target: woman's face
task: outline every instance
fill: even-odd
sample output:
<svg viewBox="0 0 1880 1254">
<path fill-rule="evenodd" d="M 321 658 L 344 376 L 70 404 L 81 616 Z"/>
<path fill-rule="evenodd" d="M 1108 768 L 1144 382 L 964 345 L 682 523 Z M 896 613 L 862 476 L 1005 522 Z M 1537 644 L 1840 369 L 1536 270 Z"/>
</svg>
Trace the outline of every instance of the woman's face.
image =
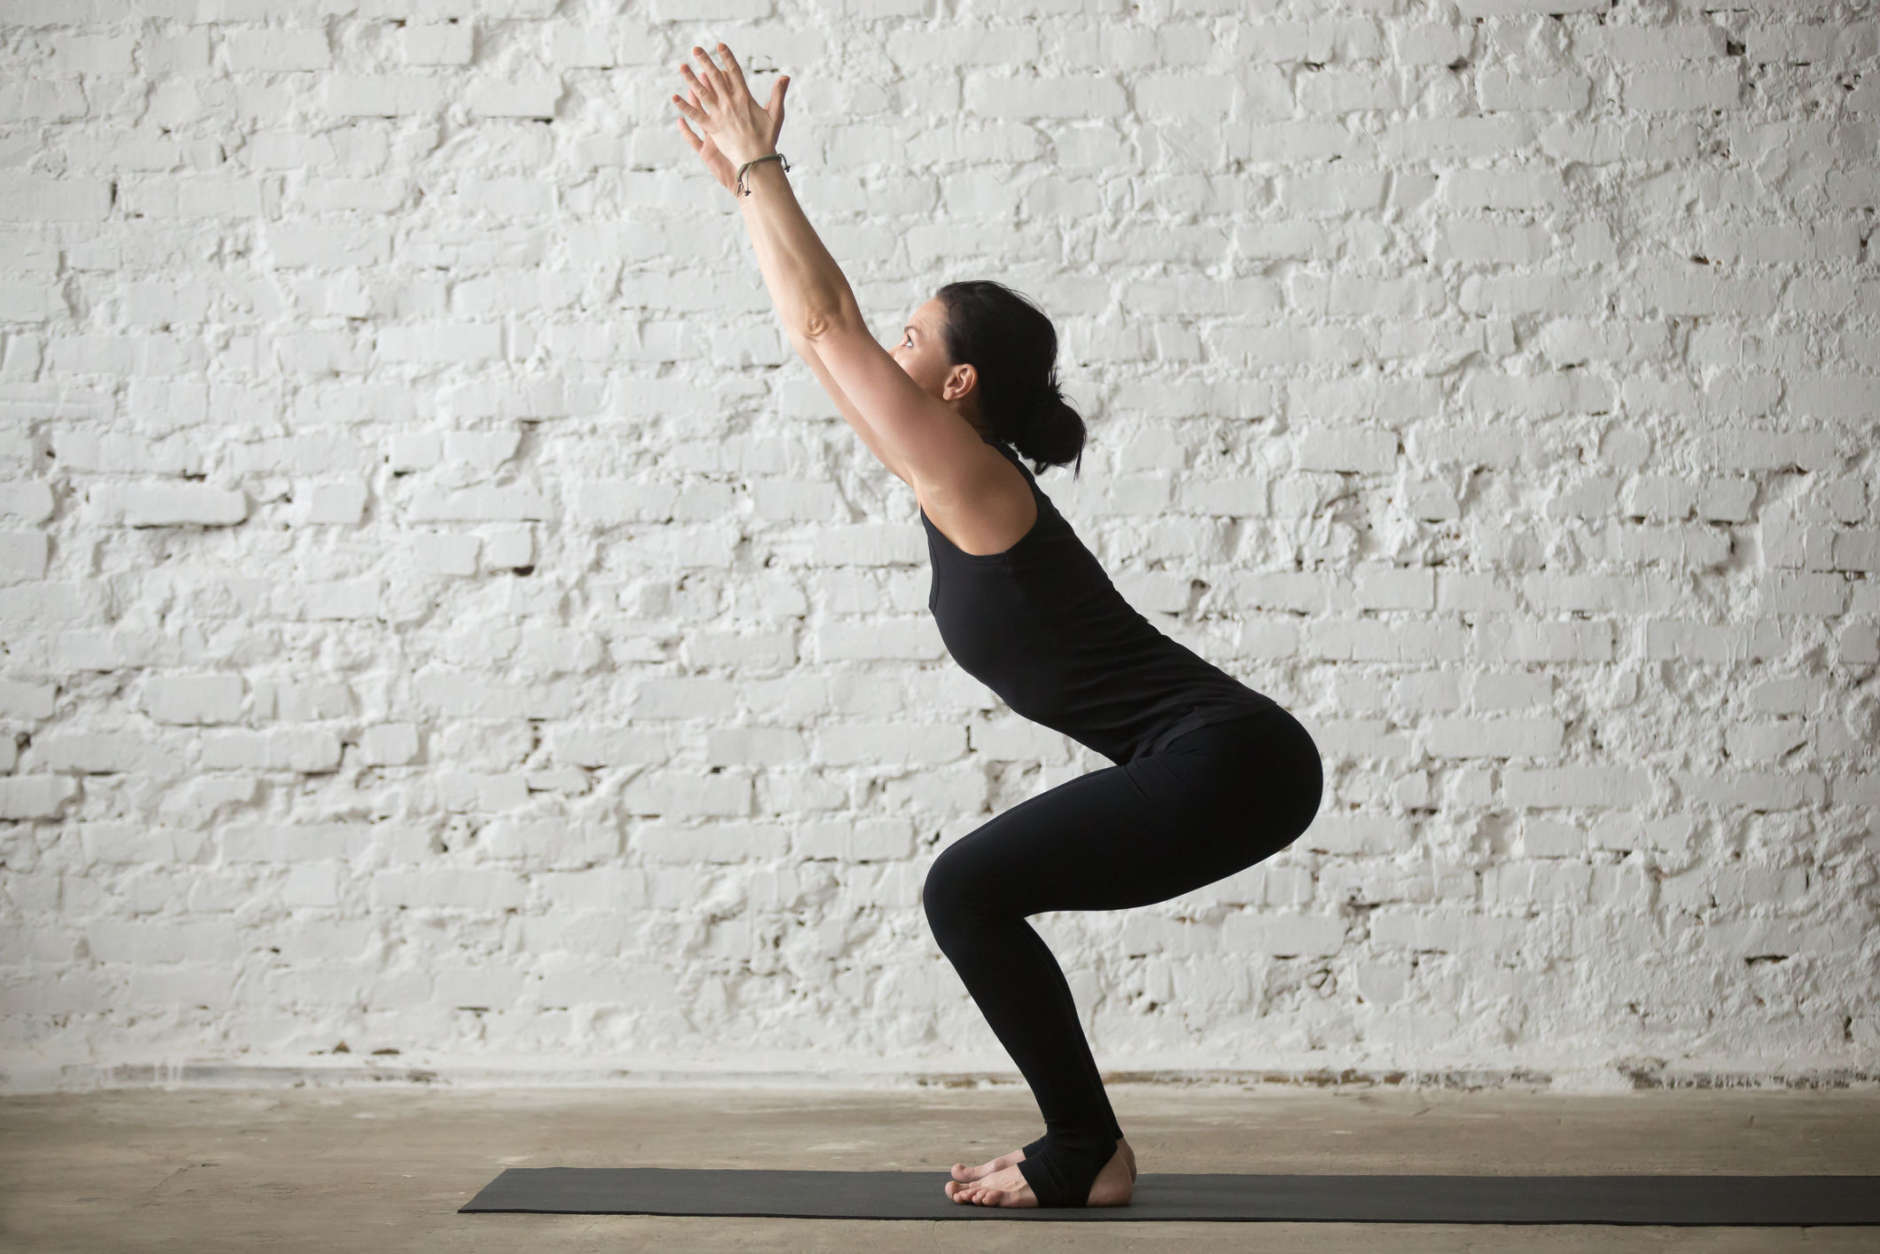
<svg viewBox="0 0 1880 1254">
<path fill-rule="evenodd" d="M 902 368 L 924 391 L 946 402 L 964 401 L 976 381 L 976 372 L 971 365 L 953 365 L 948 360 L 943 335 L 946 312 L 944 303 L 936 297 L 922 304 L 910 316 L 891 355 Z"/>
</svg>

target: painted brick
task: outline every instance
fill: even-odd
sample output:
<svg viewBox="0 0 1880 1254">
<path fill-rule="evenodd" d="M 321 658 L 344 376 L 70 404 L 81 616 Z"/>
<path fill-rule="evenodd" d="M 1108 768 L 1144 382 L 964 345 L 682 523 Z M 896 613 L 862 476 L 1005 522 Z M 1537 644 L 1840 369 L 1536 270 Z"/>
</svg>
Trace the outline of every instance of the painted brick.
<svg viewBox="0 0 1880 1254">
<path fill-rule="evenodd" d="M 783 335 L 735 203 L 696 166 L 665 101 L 691 44 L 733 40 L 760 90 L 791 72 L 791 183 L 875 328 L 891 327 L 948 278 L 1001 277 L 1053 316 L 1065 392 L 1090 424 L 1083 478 L 1040 477 L 1125 598 L 1162 632 L 1295 711 L 1325 756 L 1326 795 L 1311 829 L 1268 860 L 1143 909 L 1041 916 L 1103 1067 L 1250 1068 L 1550 1072 L 1558 1085 L 1627 1086 L 1638 1057 L 1786 1082 L 1873 1067 L 1880 976 L 1862 946 L 1880 834 L 1870 674 L 1880 659 L 1880 500 L 1871 467 L 1880 290 L 1869 279 L 1880 22 L 1832 0 L 1749 0 L 1638 17 L 1601 0 L 1374 1 L 1277 15 L 1210 0 L 1158 14 L 1031 0 L 937 26 L 925 1 L 817 3 L 786 21 L 771 0 L 576 7 L 549 0 L 396 0 L 287 26 L 267 0 L 161 0 L 131 27 L 103 0 L 9 0 L 0 121 L 22 137 L 0 193 L 0 886 L 13 913 L 0 1032 L 57 1074 L 171 1055 L 295 1068 L 339 1038 L 449 1071 L 501 1056 L 566 1066 L 954 1070 L 1003 1065 L 995 1042 L 926 929 L 920 893 L 935 856 L 997 814 L 1109 764 L 1011 710 L 951 661 L 927 612 L 928 556 L 913 497 L 864 450 Z"/>
</svg>

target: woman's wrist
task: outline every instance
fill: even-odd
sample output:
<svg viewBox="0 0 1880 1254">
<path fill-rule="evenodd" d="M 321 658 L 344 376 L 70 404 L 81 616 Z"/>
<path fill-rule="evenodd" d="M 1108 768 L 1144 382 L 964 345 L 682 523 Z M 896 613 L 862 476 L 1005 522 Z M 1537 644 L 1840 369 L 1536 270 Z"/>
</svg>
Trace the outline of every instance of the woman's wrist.
<svg viewBox="0 0 1880 1254">
<path fill-rule="evenodd" d="M 779 152 L 774 150 L 738 164 L 736 179 L 738 195 L 747 195 L 751 193 L 752 180 L 760 176 L 765 167 L 775 166 L 779 172 L 779 176 L 790 167 L 788 160 Z"/>
</svg>

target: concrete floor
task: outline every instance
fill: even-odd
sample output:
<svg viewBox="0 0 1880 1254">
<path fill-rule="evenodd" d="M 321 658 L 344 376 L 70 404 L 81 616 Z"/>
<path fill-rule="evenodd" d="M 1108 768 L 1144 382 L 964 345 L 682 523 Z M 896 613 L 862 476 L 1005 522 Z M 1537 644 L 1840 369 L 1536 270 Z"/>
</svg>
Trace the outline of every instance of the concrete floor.
<svg viewBox="0 0 1880 1254">
<path fill-rule="evenodd" d="M 11 1252 L 252 1251 L 494 1251 L 751 1250 L 824 1251 L 1251 1250 L 1413 1254 L 1462 1251 L 1880 1251 L 1880 1227 L 1753 1228 L 1301 1223 L 989 1223 L 455 1213 L 506 1166 L 721 1166 L 932 1171 L 939 1192 L 953 1160 L 982 1161 L 1036 1136 L 1036 1110 L 1026 1089 L 863 1091 L 686 1088 L 482 1090 L 351 1087 L 277 1090 L 114 1090 L 85 1094 L 0 1097 L 0 1250 Z M 1653 1091 L 1613 1095 L 1190 1088 L 1111 1084 L 1111 1100 L 1138 1154 L 1140 1171 L 1514 1174 L 1577 1173 L 1880 1174 L 1880 1091 Z"/>
</svg>

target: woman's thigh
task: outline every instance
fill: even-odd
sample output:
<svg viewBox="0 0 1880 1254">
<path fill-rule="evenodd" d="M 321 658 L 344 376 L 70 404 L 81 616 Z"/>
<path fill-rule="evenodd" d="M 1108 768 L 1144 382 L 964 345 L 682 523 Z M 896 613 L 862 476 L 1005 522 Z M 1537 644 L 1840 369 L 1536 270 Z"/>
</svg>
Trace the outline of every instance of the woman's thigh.
<svg viewBox="0 0 1880 1254">
<path fill-rule="evenodd" d="M 1023 916 L 1047 911 L 1120 909 L 1152 904 L 1209 884 L 1264 860 L 1298 837 L 1319 805 L 1318 754 L 1297 724 L 1284 715 L 1284 721 L 1266 718 L 1196 729 L 1156 753 L 1069 780 L 1000 813 L 941 852 L 929 872 L 923 894 L 930 907 Z"/>
<path fill-rule="evenodd" d="M 1184 734 L 1156 753 L 1132 760 L 1123 767 L 1146 796 L 1239 829 L 1257 841 L 1277 842 L 1269 854 L 1302 835 L 1316 815 L 1323 795 L 1322 759 L 1306 729 L 1284 708 L 1272 705 L 1247 717 L 1210 725 Z"/>
</svg>

